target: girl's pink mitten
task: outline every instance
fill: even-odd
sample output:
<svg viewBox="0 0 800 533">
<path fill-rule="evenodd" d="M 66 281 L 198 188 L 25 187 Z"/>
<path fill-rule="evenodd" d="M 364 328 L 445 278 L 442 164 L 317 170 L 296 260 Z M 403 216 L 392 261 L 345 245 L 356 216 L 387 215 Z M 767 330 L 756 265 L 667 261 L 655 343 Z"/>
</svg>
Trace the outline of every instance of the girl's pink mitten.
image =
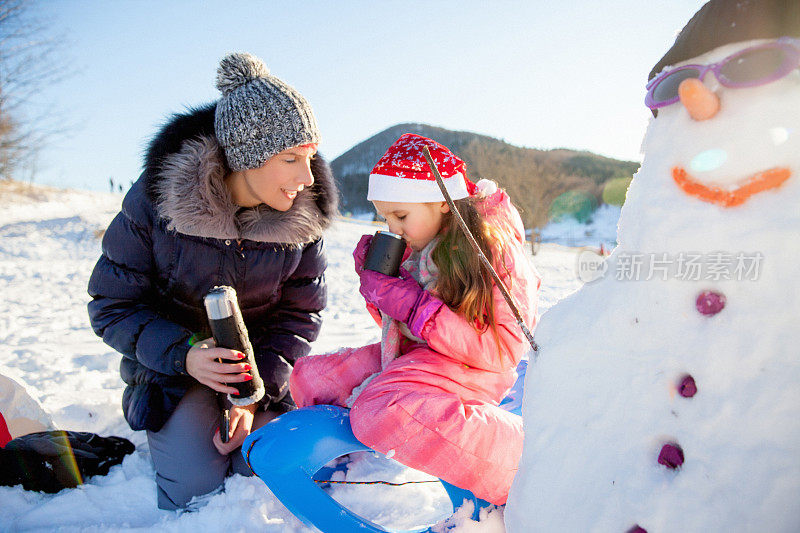
<svg viewBox="0 0 800 533">
<path fill-rule="evenodd" d="M 353 256 L 355 265 L 355 270 L 360 276 L 364 268 L 364 264 L 367 252 L 369 248 L 373 236 L 369 235 L 363 235 L 357 245 L 353 252 Z"/>
<path fill-rule="evenodd" d="M 396 278 L 368 270 L 364 270 L 359 273 L 361 280 L 360 292 L 368 303 L 372 304 L 391 317 L 406 324 L 415 336 L 420 337 L 421 332 L 427 322 L 439 309 L 443 305 L 442 301 L 423 289 L 413 278 Z"/>
</svg>

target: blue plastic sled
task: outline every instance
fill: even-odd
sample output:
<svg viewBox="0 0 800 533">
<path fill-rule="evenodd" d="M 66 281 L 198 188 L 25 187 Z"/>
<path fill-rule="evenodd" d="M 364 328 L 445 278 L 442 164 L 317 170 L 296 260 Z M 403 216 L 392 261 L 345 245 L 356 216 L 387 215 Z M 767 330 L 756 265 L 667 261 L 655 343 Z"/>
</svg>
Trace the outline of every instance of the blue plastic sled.
<svg viewBox="0 0 800 533">
<path fill-rule="evenodd" d="M 350 453 L 373 450 L 359 442 L 352 433 L 348 410 L 335 406 L 321 405 L 291 411 L 275 419 L 246 438 L 241 450 L 251 468 L 265 483 L 276 497 L 301 521 L 326 533 L 375 532 L 390 531 L 354 513 L 337 502 L 313 480 L 316 473 L 328 463 L 339 457 Z M 473 520 L 478 519 L 480 509 L 492 504 L 476 497 L 470 492 L 440 480 L 452 501 L 454 511 L 467 502 L 474 502 Z M 499 405 L 510 412 L 521 415 L 524 377 L 528 361 L 522 361 L 517 370 L 519 377 L 508 396 Z M 419 533 L 431 531 L 427 528 L 408 532 Z"/>
</svg>

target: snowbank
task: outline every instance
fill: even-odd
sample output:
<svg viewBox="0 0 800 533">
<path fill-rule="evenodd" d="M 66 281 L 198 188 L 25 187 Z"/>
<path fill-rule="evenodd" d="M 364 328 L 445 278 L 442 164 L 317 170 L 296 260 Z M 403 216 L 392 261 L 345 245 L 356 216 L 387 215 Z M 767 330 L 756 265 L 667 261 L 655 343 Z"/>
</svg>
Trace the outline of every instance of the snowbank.
<svg viewBox="0 0 800 533">
<path fill-rule="evenodd" d="M 144 432 L 132 432 L 123 420 L 120 406 L 123 384 L 118 375 L 119 356 L 91 332 L 86 311 L 88 277 L 100 253 L 100 236 L 119 208 L 122 196 L 34 187 L 21 192 L 0 188 L 0 290 L 6 304 L 0 322 L 0 373 L 28 384 L 28 390 L 52 417 L 57 427 L 127 437 L 138 449 L 107 476 L 89 479 L 85 485 L 53 495 L 26 492 L 19 488 L 0 487 L 0 531 L 175 531 L 259 531 L 292 532 L 308 531 L 270 493 L 258 478 L 229 477 L 224 492 L 210 497 L 207 505 L 197 512 L 180 514 L 156 509 L 154 473 Z M 351 251 L 361 234 L 375 232 L 376 226 L 368 222 L 340 220 L 325 237 L 330 265 L 327 275 L 330 294 L 321 334 L 313 349 L 316 353 L 378 341 L 380 332 L 364 308 L 352 264 Z M 450 515 L 449 499 L 439 484 L 396 486 L 344 486 L 333 488 L 333 496 L 357 512 L 387 527 L 408 528 L 435 523 Z M 575 275 L 575 253 L 548 244 L 534 260 L 544 277 L 540 308 L 543 312 L 565 294 L 581 286 Z M 364 454 L 353 463 L 346 479 L 399 481 L 431 478 L 384 458 Z M 494 511 L 477 524 L 461 514 L 449 523 L 462 533 L 495 533 L 503 530 L 503 511 Z"/>
</svg>

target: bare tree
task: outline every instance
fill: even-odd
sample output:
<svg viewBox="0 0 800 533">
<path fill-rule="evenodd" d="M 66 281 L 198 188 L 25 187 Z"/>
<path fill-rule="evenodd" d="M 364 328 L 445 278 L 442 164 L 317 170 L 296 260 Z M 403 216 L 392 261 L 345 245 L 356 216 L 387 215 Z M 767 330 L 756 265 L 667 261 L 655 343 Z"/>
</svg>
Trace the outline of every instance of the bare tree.
<svg viewBox="0 0 800 533">
<path fill-rule="evenodd" d="M 10 179 L 27 168 L 30 173 L 35 165 L 35 157 L 46 139 L 55 133 L 52 120 L 48 120 L 49 110 L 37 109 L 32 103 L 37 95 L 45 85 L 61 78 L 64 70 L 57 62 L 57 41 L 48 35 L 46 28 L 30 14 L 30 0 L 0 0 L 0 179 Z"/>
</svg>

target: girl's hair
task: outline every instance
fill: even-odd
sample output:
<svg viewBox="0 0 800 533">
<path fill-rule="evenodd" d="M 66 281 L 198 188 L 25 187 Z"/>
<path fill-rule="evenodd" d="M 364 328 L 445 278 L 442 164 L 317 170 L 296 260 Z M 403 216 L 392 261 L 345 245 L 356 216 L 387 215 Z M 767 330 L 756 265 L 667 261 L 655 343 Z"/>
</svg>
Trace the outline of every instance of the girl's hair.
<svg viewBox="0 0 800 533">
<path fill-rule="evenodd" d="M 490 327 L 498 341 L 494 311 L 493 284 L 492 277 L 472 247 L 454 215 L 448 211 L 445 217 L 439 241 L 432 253 L 432 258 L 439 270 L 439 274 L 435 290 L 444 303 L 454 311 L 463 316 L 480 332 Z M 504 257 L 506 245 L 510 236 L 509 231 L 500 224 L 489 224 L 476 209 L 476 203 L 483 200 L 475 197 L 468 197 L 454 202 L 466 224 L 488 261 L 497 268 L 498 263 L 508 273 Z"/>
</svg>

